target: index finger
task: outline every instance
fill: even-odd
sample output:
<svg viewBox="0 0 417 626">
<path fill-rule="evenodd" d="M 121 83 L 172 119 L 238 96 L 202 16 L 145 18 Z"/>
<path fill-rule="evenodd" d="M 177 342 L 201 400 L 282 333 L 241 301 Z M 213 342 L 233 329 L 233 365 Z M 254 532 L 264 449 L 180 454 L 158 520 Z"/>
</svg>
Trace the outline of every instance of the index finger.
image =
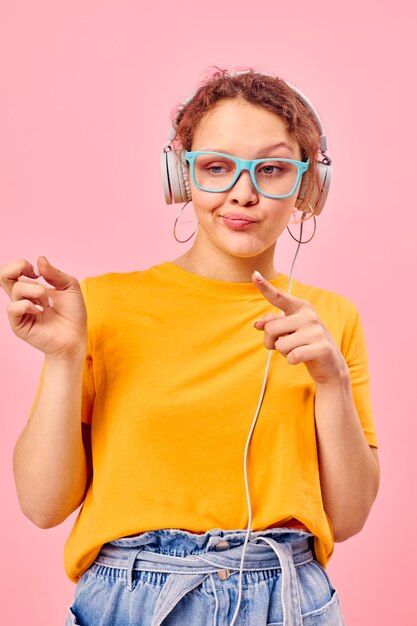
<svg viewBox="0 0 417 626">
<path fill-rule="evenodd" d="M 40 278 L 39 276 L 35 271 L 34 267 L 27 259 L 19 259 L 10 263 L 0 267 L 0 285 L 11 298 L 12 289 L 14 285 L 18 280 L 20 276 L 25 276 L 34 279 Z"/>
<path fill-rule="evenodd" d="M 286 314 L 294 313 L 307 304 L 305 301 L 301 299 L 285 293 L 277 289 L 271 284 L 256 270 L 253 274 L 253 281 L 257 287 L 268 301 L 273 305 L 281 309 Z"/>
</svg>

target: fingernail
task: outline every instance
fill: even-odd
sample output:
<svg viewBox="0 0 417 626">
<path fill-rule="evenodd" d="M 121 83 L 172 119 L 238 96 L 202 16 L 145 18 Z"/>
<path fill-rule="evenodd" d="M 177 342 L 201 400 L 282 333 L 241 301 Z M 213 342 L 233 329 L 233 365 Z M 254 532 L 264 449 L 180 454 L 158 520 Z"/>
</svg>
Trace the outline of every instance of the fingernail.
<svg viewBox="0 0 417 626">
<path fill-rule="evenodd" d="M 34 306 L 40 311 L 44 311 L 44 308 L 40 305 L 35 304 Z"/>
<path fill-rule="evenodd" d="M 50 307 L 53 307 L 54 305 L 54 303 L 51 297 L 48 297 L 48 303 Z"/>
<path fill-rule="evenodd" d="M 256 280 L 260 281 L 258 282 L 263 282 L 264 280 L 263 276 L 262 276 L 256 269 L 255 272 L 254 272 Z"/>
<path fill-rule="evenodd" d="M 34 266 L 34 274 L 39 277 L 40 277 L 40 273 L 39 270 L 37 266 Z"/>
</svg>

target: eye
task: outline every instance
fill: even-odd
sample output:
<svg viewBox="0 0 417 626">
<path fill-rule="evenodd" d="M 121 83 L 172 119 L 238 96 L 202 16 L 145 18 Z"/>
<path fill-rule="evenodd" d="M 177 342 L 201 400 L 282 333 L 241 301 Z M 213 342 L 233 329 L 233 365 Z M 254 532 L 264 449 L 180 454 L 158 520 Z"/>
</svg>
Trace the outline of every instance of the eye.
<svg viewBox="0 0 417 626">
<path fill-rule="evenodd" d="M 229 173 L 234 170 L 234 164 L 230 164 L 226 162 L 224 162 L 220 164 L 209 164 L 205 165 L 205 170 L 209 172 L 210 174 L 215 175 L 219 175 L 227 173 Z"/>
<path fill-rule="evenodd" d="M 289 162 L 285 161 L 273 161 L 269 162 L 260 163 L 257 169 L 257 176 L 263 176 L 269 178 L 275 177 L 279 177 L 292 173 L 297 170 L 296 169 L 295 165 Z"/>
<path fill-rule="evenodd" d="M 272 175 L 277 174 L 283 171 L 281 167 L 274 165 L 265 165 L 260 168 L 261 173 L 268 175 Z"/>
<path fill-rule="evenodd" d="M 211 173 L 215 174 L 219 174 L 223 172 L 218 171 L 226 168 L 223 168 L 225 167 L 218 165 L 214 165 L 216 166 L 211 166 L 207 168 Z"/>
</svg>

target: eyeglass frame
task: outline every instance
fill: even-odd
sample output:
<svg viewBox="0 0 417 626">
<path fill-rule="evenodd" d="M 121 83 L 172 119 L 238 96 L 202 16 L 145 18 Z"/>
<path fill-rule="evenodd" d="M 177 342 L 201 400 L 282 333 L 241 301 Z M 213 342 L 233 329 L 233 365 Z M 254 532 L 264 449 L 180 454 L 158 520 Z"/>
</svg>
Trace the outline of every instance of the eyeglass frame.
<svg viewBox="0 0 417 626">
<path fill-rule="evenodd" d="M 247 160 L 238 158 L 228 154 L 210 151 L 184 151 L 185 160 L 190 164 L 192 177 L 195 186 L 202 191 L 218 193 L 227 191 L 233 187 L 243 170 L 248 170 L 250 174 L 252 182 L 257 191 L 263 196 L 275 199 L 287 198 L 294 194 L 303 175 L 309 169 L 309 159 L 302 161 L 285 158 L 267 158 Z M 237 167 L 235 176 L 228 187 L 221 189 L 207 189 L 199 185 L 196 180 L 194 164 L 196 157 L 203 154 L 206 154 L 225 157 L 234 161 Z M 264 162 L 272 162 L 287 162 L 295 164 L 297 168 L 297 179 L 291 192 L 284 195 L 272 195 L 262 191 L 258 185 L 255 176 L 255 168 L 257 164 Z"/>
</svg>

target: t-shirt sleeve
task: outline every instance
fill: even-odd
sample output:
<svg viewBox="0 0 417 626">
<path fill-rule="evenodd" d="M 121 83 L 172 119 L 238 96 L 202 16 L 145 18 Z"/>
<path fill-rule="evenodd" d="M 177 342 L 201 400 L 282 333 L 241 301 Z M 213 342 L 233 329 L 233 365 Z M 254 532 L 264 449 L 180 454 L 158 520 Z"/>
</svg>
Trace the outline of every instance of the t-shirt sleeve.
<svg viewBox="0 0 417 626">
<path fill-rule="evenodd" d="M 350 371 L 352 390 L 355 403 L 365 436 L 370 446 L 378 447 L 378 443 L 372 409 L 370 387 L 370 377 L 367 351 L 363 327 L 356 306 L 350 302 L 351 310 L 351 314 L 342 339 L 341 351 L 345 358 Z"/>
<path fill-rule="evenodd" d="M 95 390 L 92 353 L 92 340 L 91 325 L 89 319 L 89 311 L 87 289 L 87 279 L 84 278 L 80 283 L 81 290 L 87 311 L 88 339 L 88 347 L 86 357 L 84 363 L 82 387 L 81 420 L 87 424 L 91 424 L 95 397 Z M 40 379 L 33 403 L 29 411 L 28 422 L 32 416 L 36 404 L 40 395 L 43 383 L 45 371 L 45 359 L 41 371 Z"/>
<path fill-rule="evenodd" d="M 93 364 L 93 348 L 91 310 L 89 304 L 87 284 L 88 279 L 84 278 L 80 283 L 80 287 L 82 292 L 87 312 L 88 340 L 88 347 L 84 365 L 82 392 L 81 418 L 84 423 L 91 424 L 96 392 L 95 391 Z"/>
</svg>

